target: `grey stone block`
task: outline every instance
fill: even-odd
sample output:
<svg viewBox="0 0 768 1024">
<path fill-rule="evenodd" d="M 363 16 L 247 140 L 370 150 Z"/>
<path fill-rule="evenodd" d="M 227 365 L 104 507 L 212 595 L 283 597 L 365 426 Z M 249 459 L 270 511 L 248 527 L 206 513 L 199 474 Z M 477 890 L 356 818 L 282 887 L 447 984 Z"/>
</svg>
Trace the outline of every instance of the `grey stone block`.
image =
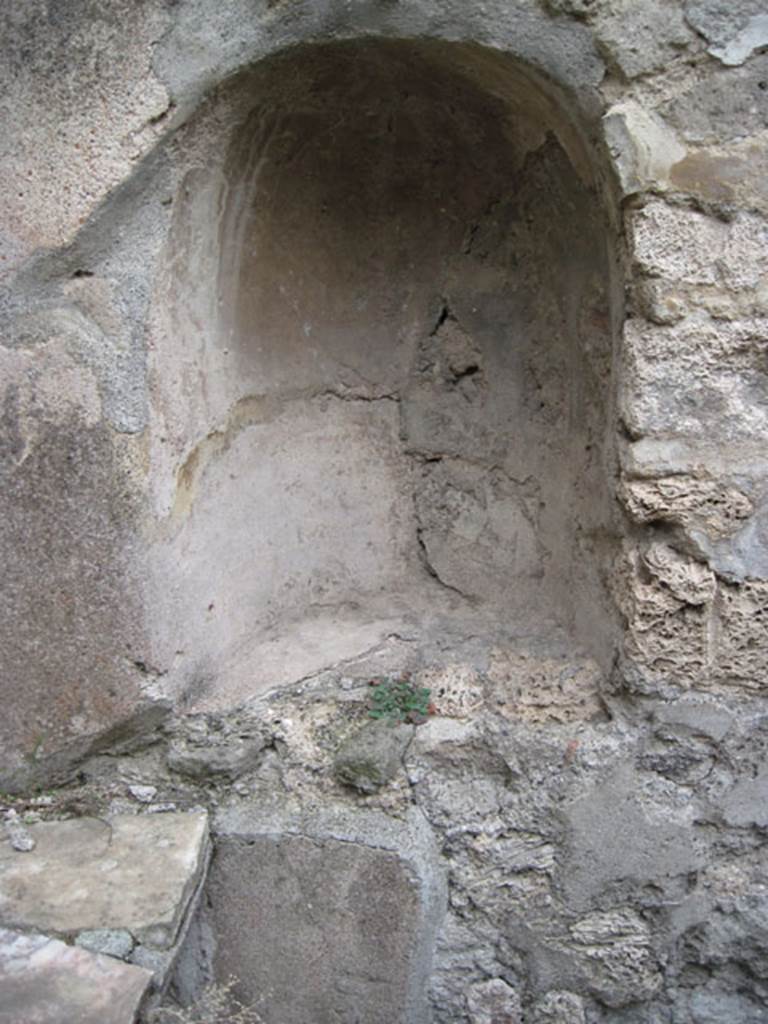
<svg viewBox="0 0 768 1024">
<path fill-rule="evenodd" d="M 756 826 L 760 828 L 768 828 L 768 769 L 763 769 L 753 778 L 739 779 L 730 791 L 725 794 L 723 802 L 723 816 L 728 825 L 738 827 Z"/>
<path fill-rule="evenodd" d="M 308 1021 L 344 1024 L 420 1024 L 427 1021 L 426 991 L 435 933 L 444 909 L 444 887 L 431 834 L 416 811 L 403 823 L 372 813 L 325 812 L 322 816 L 260 820 L 256 807 L 249 812 L 225 812 L 219 823 L 220 832 L 208 890 L 212 925 L 218 945 L 215 958 L 216 973 L 221 979 L 233 973 L 239 980 L 237 994 L 244 1003 L 256 1005 L 268 1024 L 304 1024 Z"/>
<path fill-rule="evenodd" d="M 414 733 L 414 727 L 410 725 L 394 725 L 385 721 L 369 722 L 341 746 L 334 760 L 334 771 L 338 780 L 365 793 L 372 793 L 393 779 L 402 764 L 403 755 Z"/>
<path fill-rule="evenodd" d="M 755 49 L 765 45 L 768 40 L 768 17 L 763 0 L 688 0 L 685 9 L 686 20 L 711 44 L 708 52 L 727 66 L 736 66 L 744 63 Z"/>
<path fill-rule="evenodd" d="M 199 780 L 214 778 L 221 778 L 233 781 L 246 772 L 255 768 L 268 742 L 268 736 L 259 734 L 245 738 L 238 736 L 228 736 L 218 742 L 214 740 L 197 745 L 181 740 L 173 744 L 167 756 L 168 767 L 180 774 Z"/>
<path fill-rule="evenodd" d="M 98 929 L 81 931 L 74 944 L 95 953 L 107 955 L 120 959 L 127 959 L 133 951 L 135 944 L 132 934 L 124 929 Z"/>
<path fill-rule="evenodd" d="M 609 780 L 591 787 L 583 796 L 566 807 L 564 813 L 569 828 L 568 855 L 563 864 L 564 885 L 573 906 L 585 906 L 609 886 L 622 883 L 632 885 L 653 883 L 663 889 L 674 878 L 699 868 L 703 859 L 693 840 L 693 830 L 674 822 L 652 817 L 639 797 L 639 783 L 637 775 L 629 769 L 621 767 L 614 770 Z"/>
</svg>

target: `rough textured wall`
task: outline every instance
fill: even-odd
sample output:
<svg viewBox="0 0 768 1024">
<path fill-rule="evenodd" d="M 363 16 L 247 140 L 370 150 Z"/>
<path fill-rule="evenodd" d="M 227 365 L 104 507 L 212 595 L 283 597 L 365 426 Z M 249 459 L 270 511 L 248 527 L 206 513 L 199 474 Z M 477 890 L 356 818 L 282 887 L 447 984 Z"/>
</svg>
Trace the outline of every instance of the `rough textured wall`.
<svg viewBox="0 0 768 1024">
<path fill-rule="evenodd" d="M 766 542 L 766 14 L 764 0 L 517 0 L 511 3 L 346 2 L 74 4 L 33 1 L 3 9 L 3 165 L 10 183 L 2 198 L 2 614 L 3 786 L 68 774 L 100 746 L 115 749 L 155 722 L 168 695 L 210 696 L 239 656 L 251 609 L 274 605 L 279 628 L 258 649 L 263 682 L 287 682 L 372 646 L 369 661 L 287 692 L 281 719 L 265 701 L 248 711 L 271 728 L 273 747 L 237 793 L 211 782 L 212 801 L 319 801 L 355 816 L 367 800 L 383 815 L 420 814 L 441 844 L 449 895 L 430 982 L 436 1021 L 645 1022 L 676 1024 L 765 1020 L 765 821 Z M 446 647 L 450 616 L 464 600 L 433 583 L 439 628 L 421 635 L 387 604 L 371 629 L 372 612 L 303 626 L 282 643 L 292 604 L 271 582 L 254 596 L 229 569 L 258 509 L 255 550 L 263 544 L 264 490 L 280 491 L 303 440 L 325 437 L 330 454 L 299 477 L 310 502 L 313 472 L 339 466 L 344 508 L 313 509 L 326 524 L 344 523 L 340 564 L 321 557 L 315 577 L 298 581 L 298 612 L 329 588 L 335 608 L 350 597 L 347 571 L 391 584 L 430 575 L 495 604 L 511 548 L 492 540 L 460 496 L 473 493 L 486 511 L 551 497 L 520 563 L 537 601 L 567 617 L 577 637 L 601 637 L 610 621 L 594 579 L 605 565 L 621 620 L 612 672 L 603 672 L 564 636 L 488 636 L 489 608 L 468 607 L 461 644 Z M 537 84 L 516 107 L 498 75 L 433 62 L 429 84 L 407 65 L 425 105 L 401 123 L 410 148 L 457 166 L 456 224 L 442 226 L 424 192 L 447 190 L 445 168 L 419 174 L 376 134 L 386 129 L 385 105 L 371 107 L 372 131 L 355 108 L 350 163 L 314 142 L 291 172 L 303 186 L 297 207 L 282 200 L 291 183 L 263 154 L 291 154 L 308 122 L 273 119 L 292 94 L 287 84 L 259 122 L 247 99 L 279 50 L 371 36 L 487 48 L 500 67 Z M 397 778 L 376 797 L 359 796 L 332 779 L 335 717 L 366 674 L 405 667 L 433 687 L 441 717 L 416 731 Z M 313 270 L 301 284 L 332 362 L 309 359 L 303 317 L 288 329 L 288 293 L 262 274 L 258 248 L 270 253 L 270 273 Z M 340 135 L 319 99 L 359 80 L 362 99 L 388 93 L 397 48 L 380 47 L 369 76 L 328 77 L 307 106 L 308 121 Z M 372 224 L 368 212 L 397 199 L 408 244 L 439 263 L 427 282 L 397 267 L 396 217 Z M 350 302 L 326 295 L 327 249 L 361 225 L 371 244 L 344 264 Z M 281 576 L 293 570 L 280 531 L 299 520 L 302 500 L 271 505 Z M 489 463 L 524 481 L 505 459 L 521 453 L 539 492 L 495 485 Z M 379 333 L 359 344 L 355 284 L 363 279 Z M 513 323 L 529 364 L 506 373 L 500 323 Z M 546 405 L 586 410 L 577 430 L 546 429 Z M 231 190 L 261 176 L 277 202 L 266 211 Z M 500 302 L 482 324 L 470 312 L 484 272 Z M 364 208 L 342 202 L 344 175 L 357 165 L 365 172 Z M 603 427 L 594 486 L 573 454 Z M 239 486 L 230 468 L 257 435 L 261 462 Z M 430 135 L 431 113 L 462 80 L 462 105 Z M 626 307 L 618 303 L 609 247 L 622 232 Z M 481 217 L 476 209 L 496 194 L 508 158 L 515 192 Z M 289 446 L 278 428 L 291 387 L 319 391 L 293 399 Z M 194 525 L 217 522 L 216 493 L 226 494 L 226 537 Z M 563 369 L 578 351 L 578 374 L 568 382 L 581 404 L 562 395 Z M 480 568 L 470 573 L 452 525 L 459 522 Z M 510 423 L 524 430 L 524 444 L 495 452 Z M 595 411 L 591 403 L 611 353 L 614 374 Z M 471 126 L 492 156 L 473 169 Z M 198 600 L 209 581 L 220 587 L 226 606 Z M 373 512 L 345 497 L 366 481 Z M 557 561 L 542 565 L 538 550 L 558 535 Z M 536 260 L 513 268 L 511 238 Z M 560 431 L 571 441 L 549 459 L 547 438 Z M 413 305 L 390 310 L 387 297 L 414 292 Z M 606 506 L 583 500 L 606 481 Z M 546 402 L 528 416 L 536 379 Z M 292 85 L 306 97 L 313 64 Z M 277 339 L 292 359 L 290 375 L 276 355 Z M 545 299 L 530 301 L 531 266 Z M 316 231 L 327 196 L 330 230 Z M 609 349 L 619 319 L 624 319 L 621 346 Z M 300 214 L 315 196 L 318 222 Z M 151 758 L 132 771 L 166 771 Z M 229 701 L 245 695 L 236 671 Z M 528 140 L 505 128 L 502 108 Z M 552 123 L 556 139 L 530 141 Z M 585 348 L 601 338 L 593 369 Z M 434 492 L 459 496 L 443 509 Z M 407 194 L 387 196 L 394 179 Z"/>
<path fill-rule="evenodd" d="M 4 777 L 23 765 L 25 777 L 35 774 L 35 763 L 68 748 L 63 764 L 102 741 L 125 740 L 162 714 L 162 707 L 144 700 L 143 603 L 140 595 L 142 498 L 146 450 L 145 327 L 151 254 L 162 232 L 136 167 L 158 136 L 151 124 L 169 106 L 167 93 L 150 71 L 150 43 L 164 23 L 163 14 L 129 4 L 81 6 L 30 3 L 3 10 L 3 166 L 9 183 L 2 198 L 2 385 L 3 389 L 2 540 L 2 674 Z M 104 224 L 99 212 L 106 195 L 116 189 Z"/>
</svg>

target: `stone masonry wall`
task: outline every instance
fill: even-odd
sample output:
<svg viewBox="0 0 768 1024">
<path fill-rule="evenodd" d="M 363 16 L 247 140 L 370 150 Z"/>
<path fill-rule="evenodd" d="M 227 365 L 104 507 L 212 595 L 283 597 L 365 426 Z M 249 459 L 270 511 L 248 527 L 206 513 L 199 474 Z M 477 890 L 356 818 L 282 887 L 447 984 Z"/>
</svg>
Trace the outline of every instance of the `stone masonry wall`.
<svg viewBox="0 0 768 1024">
<path fill-rule="evenodd" d="M 0 564 L 0 790 L 130 779 L 157 785 L 171 800 L 211 803 L 221 847 L 278 830 L 314 843 L 320 836 L 367 848 L 364 828 L 317 829 L 303 817 L 308 806 L 352 821 L 365 812 L 395 823 L 388 851 L 400 849 L 416 815 L 431 907 L 420 938 L 416 989 L 403 1003 L 436 1022 L 555 1024 L 707 1024 L 768 1020 L 767 732 L 768 640 L 768 12 L 764 0 L 282 0 L 27 1 L 0 12 L 4 190 L 0 202 Z M 578 337 L 600 337 L 601 412 L 591 427 L 595 494 L 608 495 L 593 518 L 582 512 L 564 558 L 580 561 L 571 633 L 487 634 L 483 605 L 467 604 L 467 627 L 452 648 L 440 621 L 425 640 L 401 621 L 376 633 L 365 620 L 341 635 L 334 657 L 284 662 L 318 641 L 305 633 L 281 649 L 279 632 L 261 652 L 262 682 L 215 701 L 225 661 L 203 640 L 215 601 L 186 613 L 185 549 L 166 546 L 169 508 L 197 512 L 187 486 L 197 471 L 174 436 L 198 436 L 227 488 L 229 439 L 216 427 L 222 368 L 204 347 L 217 298 L 205 289 L 210 226 L 183 208 L 190 196 L 220 197 L 217 119 L 244 114 L 226 106 L 230 83 L 288 47 L 360 39 L 435 40 L 501 54 L 533 81 L 600 213 L 606 272 L 599 318 Z M 338 776 L 338 752 L 365 720 L 366 680 L 406 670 L 431 690 L 437 714 L 414 730 L 371 796 Z M 203 755 L 193 783 L 179 751 L 222 749 L 250 727 L 262 736 L 253 759 L 222 773 Z M 203 653 L 181 687 L 184 625 Z M 174 325 L 163 320 L 179 279 L 193 296 Z M 400 438 L 384 398 L 375 451 Z M 434 581 L 437 607 L 453 612 L 457 599 Z M 563 502 L 592 493 L 578 474 Z M 211 917 L 228 880 L 213 875 Z M 183 712 L 209 699 L 217 710 L 188 717 Z M 412 565 L 427 574 L 414 541 Z M 222 922 L 221 949 L 233 946 Z"/>
</svg>

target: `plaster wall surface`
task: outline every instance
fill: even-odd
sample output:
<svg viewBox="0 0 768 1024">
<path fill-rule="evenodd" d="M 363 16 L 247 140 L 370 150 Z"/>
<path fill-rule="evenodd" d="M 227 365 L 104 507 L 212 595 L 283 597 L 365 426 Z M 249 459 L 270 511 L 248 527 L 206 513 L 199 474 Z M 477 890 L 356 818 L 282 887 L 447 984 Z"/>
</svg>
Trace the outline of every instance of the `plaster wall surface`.
<svg viewBox="0 0 768 1024">
<path fill-rule="evenodd" d="M 126 742 L 182 696 L 191 704 L 216 689 L 225 703 L 351 657 L 463 601 L 541 610 L 566 626 L 596 602 L 605 604 L 582 631 L 610 658 L 601 556 L 575 550 L 611 519 L 609 491 L 612 309 L 605 170 L 590 156 L 589 127 L 599 111 L 600 57 L 586 27 L 523 3 L 494 16 L 417 4 L 292 7 L 286 20 L 271 6 L 247 18 L 235 4 L 220 12 L 196 5 L 65 9 L 38 2 L 4 13 L 10 95 L 24 95 L 30 117 L 8 116 L 9 172 L 19 184 L 7 196 L 4 304 L 8 587 L 4 590 L 7 661 L 9 778 L 60 773 L 102 740 Z M 583 248 L 563 291 L 556 266 L 564 251 L 548 228 L 549 202 L 571 244 Z M 579 502 L 577 476 L 606 494 L 565 525 L 561 485 Z M 71 539 L 39 574 L 30 554 L 53 551 L 63 535 Z M 348 40 L 309 58 L 290 46 Z M 46 162 L 34 159 L 41 132 L 49 139 Z M 264 186 L 275 199 L 268 205 L 248 198 Z M 299 293 L 307 304 L 299 323 L 291 311 Z M 356 201 L 345 201 L 345 181 L 354 184 Z M 537 307 L 532 288 L 552 294 Z"/>
<path fill-rule="evenodd" d="M 170 686 L 196 688 L 209 703 L 251 696 L 276 683 L 274 658 L 264 659 L 264 649 L 280 644 L 282 678 L 297 677 L 307 629 L 316 633 L 315 669 L 365 649 L 392 632 L 427 628 L 438 610 L 458 620 L 481 610 L 490 624 L 527 631 L 558 620 L 567 628 L 575 619 L 573 596 L 596 605 L 588 641 L 604 651 L 610 644 L 594 537 L 611 533 L 605 446 L 612 385 L 612 255 L 605 212 L 582 141 L 539 85 L 507 60 L 476 47 L 371 41 L 292 51 L 232 80 L 190 133 L 219 131 L 226 157 L 205 183 L 186 176 L 157 294 L 152 372 L 153 485 L 163 535 L 152 556 L 158 619 L 152 663 L 171 669 Z"/>
<path fill-rule="evenodd" d="M 207 0 L 57 4 L 33 0 L 2 9 L 3 166 L 8 182 L 0 209 L 1 550 L 0 789 L 139 776 L 177 798 L 243 808 L 279 806 L 278 833 L 308 804 L 354 816 L 373 810 L 396 821 L 417 813 L 441 851 L 432 872 L 447 877 L 448 904 L 419 962 L 427 1017 L 478 1024 L 499 1014 L 530 1024 L 700 1024 L 765 1020 L 765 707 L 768 587 L 765 340 L 768 319 L 766 17 L 763 0 L 520 0 L 479 4 L 381 0 L 213 4 Z M 394 759 L 399 771 L 375 794 L 360 793 L 333 774 L 335 752 L 366 719 L 366 679 L 407 672 L 431 688 L 439 712 Z"/>
</svg>

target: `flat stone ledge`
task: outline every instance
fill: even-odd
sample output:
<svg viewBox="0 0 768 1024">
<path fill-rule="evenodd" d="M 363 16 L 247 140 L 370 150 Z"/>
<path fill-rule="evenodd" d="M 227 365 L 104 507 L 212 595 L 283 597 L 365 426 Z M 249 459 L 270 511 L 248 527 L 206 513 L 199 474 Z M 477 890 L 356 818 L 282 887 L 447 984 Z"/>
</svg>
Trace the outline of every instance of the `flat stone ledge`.
<svg viewBox="0 0 768 1024">
<path fill-rule="evenodd" d="M 106 956 L 95 954 L 41 934 L 24 934 L 0 928 L 0 1024 L 62 1024 L 66 1022 L 81 1024 L 133 1024 L 152 977 L 151 972 Z"/>
<path fill-rule="evenodd" d="M 84 931 L 124 929 L 142 946 L 161 951 L 170 949 L 176 941 L 189 904 L 207 864 L 209 843 L 207 813 L 201 812 L 154 815 L 126 815 L 105 819 L 85 818 L 34 824 L 28 829 L 36 844 L 33 852 L 14 851 L 8 842 L 0 842 L 0 922 L 6 926 L 71 938 Z"/>
</svg>

